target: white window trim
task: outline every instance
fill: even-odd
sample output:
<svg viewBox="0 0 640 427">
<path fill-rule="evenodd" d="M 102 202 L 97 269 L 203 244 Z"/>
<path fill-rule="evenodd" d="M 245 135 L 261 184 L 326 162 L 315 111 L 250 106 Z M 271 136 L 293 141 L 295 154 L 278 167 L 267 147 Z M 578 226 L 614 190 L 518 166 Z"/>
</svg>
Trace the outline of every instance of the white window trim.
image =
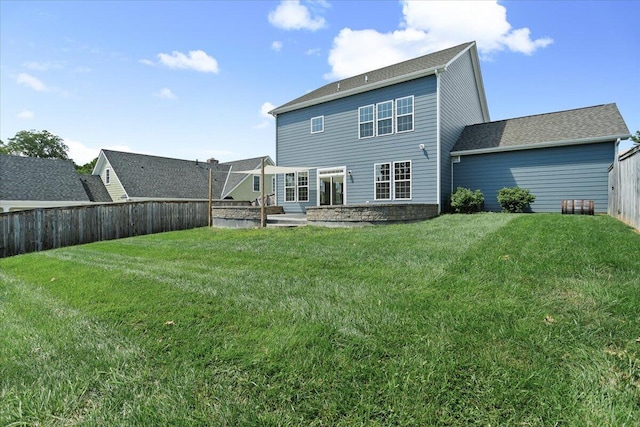
<svg viewBox="0 0 640 427">
<path fill-rule="evenodd" d="M 415 102 L 414 95 L 398 98 L 395 101 L 395 106 L 394 110 L 395 114 L 394 120 L 395 124 L 396 133 L 402 133 L 411 132 L 415 130 Z M 410 98 L 412 101 L 411 106 L 412 104 L 411 114 L 401 114 L 403 115 L 398 114 L 398 101 L 402 100 Z M 412 116 L 412 128 L 408 130 L 400 131 L 399 132 L 397 124 L 400 117 Z"/>
<path fill-rule="evenodd" d="M 324 132 L 324 116 L 315 116 L 317 117 L 312 117 L 310 121 L 310 130 L 311 134 L 321 133 Z M 314 121 L 314 120 L 319 119 L 321 120 L 321 130 L 317 131 L 314 131 L 314 125 L 313 127 Z"/>
<path fill-rule="evenodd" d="M 316 178 L 316 206 L 320 206 L 320 182 L 321 178 L 325 177 L 334 176 L 343 176 L 343 205 L 348 205 L 348 199 L 347 170 L 346 166 L 339 166 L 341 167 L 325 168 L 321 168 L 317 169 Z"/>
<path fill-rule="evenodd" d="M 373 181 L 374 189 L 374 200 L 392 200 L 393 188 L 392 184 L 393 178 L 393 173 L 392 166 L 391 162 L 383 162 L 374 164 L 374 177 Z M 376 171 L 378 165 L 389 165 L 389 181 L 376 181 L 376 175 L 377 169 Z M 389 198 L 377 198 L 377 183 L 383 183 L 385 182 L 389 184 Z"/>
<path fill-rule="evenodd" d="M 296 183 L 297 178 L 296 173 L 292 172 L 290 173 L 285 173 L 284 176 L 284 180 L 283 184 L 284 192 L 283 194 L 285 203 L 293 203 L 297 202 L 297 198 Z M 288 188 L 293 188 L 294 190 L 293 194 L 294 194 L 293 200 L 288 200 L 287 197 L 287 189 L 290 189 Z M 293 186 L 287 185 L 287 175 L 293 174 L 294 178 L 293 182 L 294 184 Z"/>
<path fill-rule="evenodd" d="M 412 190 L 413 169 L 412 160 L 406 160 L 402 161 L 393 161 L 393 168 L 391 172 L 392 174 L 392 184 L 393 186 L 392 191 L 394 200 L 411 200 L 413 191 Z M 409 198 L 401 198 L 397 197 L 396 192 L 395 184 L 396 184 L 395 174 L 396 164 L 400 163 L 409 163 L 410 173 L 408 180 L 401 180 L 397 182 L 409 182 Z"/>
<path fill-rule="evenodd" d="M 110 168 L 106 168 L 105 171 L 105 185 L 110 185 L 111 181 L 111 177 Z"/>
<path fill-rule="evenodd" d="M 309 202 L 309 191 L 310 187 L 309 182 L 309 172 L 307 171 L 302 171 L 294 173 L 296 174 L 295 179 L 296 177 L 296 201 L 301 202 Z M 306 174 L 307 178 L 307 184 L 305 185 L 300 185 L 299 182 L 299 178 L 300 174 Z M 300 188 L 307 188 L 307 195 L 306 199 L 304 199 L 300 198 L 300 191 L 299 193 Z"/>
<path fill-rule="evenodd" d="M 375 136 L 382 136 L 393 135 L 395 128 L 394 123 L 395 119 L 394 115 L 395 105 L 393 100 L 387 100 L 389 101 L 384 101 L 376 104 L 374 112 L 375 122 L 375 131 L 374 129 Z M 380 119 L 378 114 L 380 110 L 379 109 L 379 105 L 387 103 L 391 103 L 391 113 L 390 117 L 387 117 Z M 384 120 L 391 120 L 391 131 L 388 133 L 380 134 L 378 131 L 379 127 L 378 126 L 380 121 Z"/>
<path fill-rule="evenodd" d="M 252 175 L 252 186 L 253 192 L 259 192 L 261 191 L 260 187 L 261 183 L 261 179 L 260 175 Z M 256 177 L 258 186 L 257 184 L 258 189 L 256 191 Z"/>
<path fill-rule="evenodd" d="M 309 171 L 301 171 L 295 172 L 285 173 L 283 182 L 284 190 L 283 194 L 285 203 L 309 202 L 310 188 L 310 175 Z M 289 174 L 294 174 L 294 186 L 287 186 L 287 181 L 285 176 Z M 307 174 L 307 185 L 299 185 L 299 174 Z M 287 200 L 287 188 L 294 188 L 294 200 Z M 303 199 L 299 197 L 299 189 L 307 187 L 307 198 Z"/>
<path fill-rule="evenodd" d="M 370 104 L 368 105 L 362 106 L 358 108 L 358 139 L 363 139 L 374 138 L 376 135 L 376 109 L 375 104 Z M 373 108 L 372 120 L 363 122 L 360 120 L 361 116 L 360 111 L 365 108 L 369 108 L 369 106 Z M 373 131 L 371 136 L 361 136 L 361 124 L 365 123 L 371 123 L 372 125 Z"/>
</svg>

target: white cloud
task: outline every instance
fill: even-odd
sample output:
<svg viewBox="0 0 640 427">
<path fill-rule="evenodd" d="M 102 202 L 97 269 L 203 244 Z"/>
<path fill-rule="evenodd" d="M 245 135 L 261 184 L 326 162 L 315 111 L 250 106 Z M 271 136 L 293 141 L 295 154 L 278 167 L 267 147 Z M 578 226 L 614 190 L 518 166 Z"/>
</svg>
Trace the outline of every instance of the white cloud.
<svg viewBox="0 0 640 427">
<path fill-rule="evenodd" d="M 64 68 L 64 62 L 44 62 L 31 61 L 23 63 L 24 67 L 32 70 L 39 71 L 47 71 L 53 69 L 60 69 Z"/>
<path fill-rule="evenodd" d="M 370 29 L 360 30 L 344 29 L 335 37 L 328 61 L 332 68 L 331 72 L 324 76 L 328 79 L 340 79 L 466 42 L 475 40 L 482 59 L 488 58 L 494 53 L 506 50 L 529 55 L 553 42 L 552 38 L 531 39 L 529 28 L 513 29 L 507 19 L 506 7 L 495 1 L 464 1 L 440 2 L 413 1 L 405 0 L 401 1 L 404 20 L 398 30 L 388 33 L 383 33 Z"/>
<path fill-rule="evenodd" d="M 277 52 L 281 51 L 283 45 L 281 41 L 273 41 L 271 45 L 271 49 Z"/>
<path fill-rule="evenodd" d="M 202 72 L 218 73 L 218 64 L 215 58 L 211 57 L 205 52 L 201 50 L 197 50 L 193 51 L 189 51 L 187 55 L 178 51 L 174 51 L 170 54 L 161 53 L 157 55 L 161 64 L 173 69 L 187 69 Z M 140 61 L 148 65 L 151 62 L 147 60 L 142 60 Z"/>
<path fill-rule="evenodd" d="M 98 156 L 100 150 L 96 148 L 87 147 L 81 142 L 69 139 L 64 139 L 64 143 L 69 147 L 68 156 L 78 165 L 83 165 L 91 161 Z"/>
<path fill-rule="evenodd" d="M 144 63 L 143 64 L 152 66 L 156 64 L 152 61 L 147 59 L 143 59 L 139 60 L 140 63 Z"/>
<path fill-rule="evenodd" d="M 268 20 L 273 26 L 287 30 L 297 30 L 304 29 L 314 31 L 325 27 L 325 19 L 321 16 L 312 16 L 310 9 L 306 6 L 301 4 L 299 0 L 283 0 L 274 11 L 270 12 L 268 16 Z M 323 8 L 329 7 L 327 2 L 316 2 L 317 5 Z"/>
<path fill-rule="evenodd" d="M 32 119 L 35 117 L 35 114 L 31 111 L 24 109 L 17 115 L 18 118 L 27 120 Z"/>
<path fill-rule="evenodd" d="M 32 89 L 43 92 L 50 90 L 42 81 L 37 78 L 26 73 L 20 73 L 16 79 L 17 83 L 31 88 Z"/>
<path fill-rule="evenodd" d="M 260 111 L 260 116 L 264 118 L 274 119 L 273 118 L 273 116 L 267 113 L 272 110 L 276 108 L 273 104 L 269 102 L 266 102 L 262 104 Z"/>
<path fill-rule="evenodd" d="M 263 129 L 268 127 L 274 121 L 274 117 L 268 112 L 276 108 L 271 102 L 266 102 L 261 105 L 259 116 L 263 118 L 262 122 L 252 127 L 255 129 Z"/>
<path fill-rule="evenodd" d="M 154 96 L 165 99 L 173 100 L 177 99 L 177 96 L 168 88 L 161 88 L 159 92 L 155 93 L 153 93 Z"/>
<path fill-rule="evenodd" d="M 311 56 L 319 56 L 321 52 L 321 49 L 319 48 L 311 48 L 313 49 L 308 49 L 305 53 L 306 55 Z"/>
</svg>

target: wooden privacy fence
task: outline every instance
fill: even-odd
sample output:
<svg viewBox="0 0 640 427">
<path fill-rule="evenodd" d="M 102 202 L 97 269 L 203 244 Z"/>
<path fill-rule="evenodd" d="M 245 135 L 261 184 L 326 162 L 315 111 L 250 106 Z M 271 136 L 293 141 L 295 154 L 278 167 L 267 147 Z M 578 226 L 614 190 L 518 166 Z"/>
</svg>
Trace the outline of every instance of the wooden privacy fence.
<svg viewBox="0 0 640 427">
<path fill-rule="evenodd" d="M 609 170 L 609 183 L 608 214 L 640 230 L 640 146 L 636 146 L 622 155 L 615 161 Z"/>
<path fill-rule="evenodd" d="M 145 201 L 56 208 L 47 208 L 5 213 L 0 214 L 0 258 L 26 253 L 105 240 L 115 239 L 140 235 L 208 226 L 208 201 Z"/>
</svg>

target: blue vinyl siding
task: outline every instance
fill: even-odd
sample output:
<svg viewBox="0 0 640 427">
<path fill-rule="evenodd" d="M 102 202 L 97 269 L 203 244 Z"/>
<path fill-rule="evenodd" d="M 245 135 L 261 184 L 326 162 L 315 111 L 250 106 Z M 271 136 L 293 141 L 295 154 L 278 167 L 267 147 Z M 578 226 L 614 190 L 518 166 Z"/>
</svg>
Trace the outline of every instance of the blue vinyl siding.
<svg viewBox="0 0 640 427">
<path fill-rule="evenodd" d="M 451 191 L 451 171 L 450 152 L 466 125 L 476 124 L 484 122 L 479 92 L 476 83 L 472 65 L 471 52 L 467 51 L 453 63 L 440 76 L 441 142 L 441 201 L 443 209 L 448 208 L 448 202 Z"/>
<path fill-rule="evenodd" d="M 454 189 L 460 186 L 472 189 L 481 189 L 485 198 L 485 210 L 500 211 L 501 208 L 497 201 L 497 193 L 500 188 L 517 186 L 530 189 L 537 199 L 531 206 L 532 212 L 561 212 L 561 200 L 576 199 L 594 200 L 596 212 L 606 212 L 608 200 L 608 168 L 614 159 L 615 142 L 602 143 L 504 152 L 461 156 L 461 162 L 453 164 L 454 178 Z"/>
<path fill-rule="evenodd" d="M 343 167 L 352 171 L 352 177 L 346 177 L 347 204 L 378 203 L 374 199 L 374 163 L 412 160 L 412 203 L 436 203 L 436 76 L 428 76 L 422 78 L 394 85 L 277 115 L 276 147 L 277 165 L 282 166 L 309 166 L 322 168 Z M 358 139 L 358 108 L 412 95 L 414 96 L 414 131 L 362 139 Z M 278 176 L 278 201 L 288 212 L 303 211 L 307 205 L 315 206 L 317 202 L 317 172 L 313 169 L 310 173 L 309 203 L 284 203 L 283 176 Z M 309 132 L 310 118 L 324 115 L 324 132 L 315 134 Z M 425 153 L 417 147 L 425 143 Z"/>
</svg>

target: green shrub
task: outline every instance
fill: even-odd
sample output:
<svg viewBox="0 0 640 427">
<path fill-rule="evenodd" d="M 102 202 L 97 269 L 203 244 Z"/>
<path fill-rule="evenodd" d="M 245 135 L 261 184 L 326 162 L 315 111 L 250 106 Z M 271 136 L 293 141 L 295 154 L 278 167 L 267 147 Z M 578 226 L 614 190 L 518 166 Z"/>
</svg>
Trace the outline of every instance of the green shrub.
<svg viewBox="0 0 640 427">
<path fill-rule="evenodd" d="M 484 196 L 480 190 L 471 191 L 469 188 L 458 187 L 455 192 L 451 196 L 451 206 L 455 212 L 462 213 L 473 213 L 482 211 L 484 206 Z"/>
<path fill-rule="evenodd" d="M 524 189 L 517 186 L 515 187 L 504 187 L 498 191 L 497 199 L 502 207 L 503 212 L 518 213 L 524 212 L 525 208 L 529 207 L 529 204 L 534 202 L 536 198 L 528 189 Z"/>
</svg>

